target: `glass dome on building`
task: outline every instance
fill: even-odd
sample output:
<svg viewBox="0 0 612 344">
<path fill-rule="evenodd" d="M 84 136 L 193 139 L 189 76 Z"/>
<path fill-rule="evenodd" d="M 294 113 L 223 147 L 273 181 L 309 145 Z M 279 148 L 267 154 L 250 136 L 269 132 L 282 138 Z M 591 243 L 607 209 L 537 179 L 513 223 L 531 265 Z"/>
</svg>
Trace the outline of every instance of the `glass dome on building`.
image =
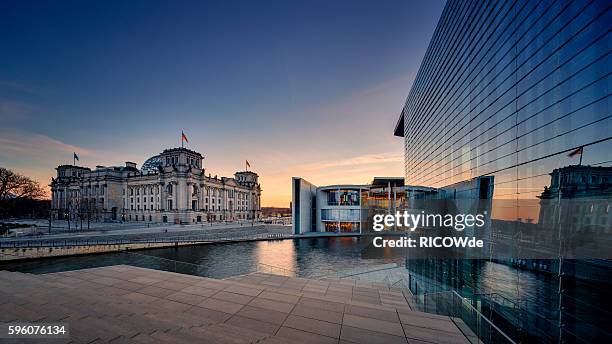
<svg viewBox="0 0 612 344">
<path fill-rule="evenodd" d="M 162 159 L 159 154 L 155 156 L 151 157 L 144 162 L 141 168 L 141 172 L 146 174 L 149 173 L 154 173 L 158 172 L 158 167 L 163 165 L 162 163 Z"/>
</svg>

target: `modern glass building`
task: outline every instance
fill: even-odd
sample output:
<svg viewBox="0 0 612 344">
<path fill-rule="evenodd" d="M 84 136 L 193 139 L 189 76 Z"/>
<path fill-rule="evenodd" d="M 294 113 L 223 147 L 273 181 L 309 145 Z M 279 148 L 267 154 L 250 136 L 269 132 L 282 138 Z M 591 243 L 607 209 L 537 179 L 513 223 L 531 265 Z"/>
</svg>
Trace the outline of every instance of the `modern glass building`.
<svg viewBox="0 0 612 344">
<path fill-rule="evenodd" d="M 579 198 L 588 203 L 566 210 L 566 214 L 554 213 L 555 224 L 563 231 L 561 219 L 567 217 L 580 230 L 594 230 L 612 236 L 612 176 L 612 117 L 611 112 L 612 72 L 612 14 L 610 1 L 480 1 L 450 0 L 445 7 L 395 128 L 395 135 L 404 137 L 406 184 L 434 188 L 456 197 L 457 185 L 472 185 L 474 181 L 487 181 L 484 193 L 494 201 L 505 200 L 505 206 L 494 210 L 492 214 L 493 225 L 511 228 L 531 228 L 535 230 L 554 208 L 541 206 L 544 200 Z M 515 339 L 526 341 L 570 342 L 610 340 L 612 329 L 608 322 L 612 315 L 612 298 L 605 293 L 612 287 L 612 263 L 603 259 L 557 260 L 519 259 L 507 260 L 421 260 L 407 263 L 411 276 L 410 287 L 413 292 L 426 293 L 445 288 L 459 290 L 482 309 L 490 312 Z"/>
</svg>

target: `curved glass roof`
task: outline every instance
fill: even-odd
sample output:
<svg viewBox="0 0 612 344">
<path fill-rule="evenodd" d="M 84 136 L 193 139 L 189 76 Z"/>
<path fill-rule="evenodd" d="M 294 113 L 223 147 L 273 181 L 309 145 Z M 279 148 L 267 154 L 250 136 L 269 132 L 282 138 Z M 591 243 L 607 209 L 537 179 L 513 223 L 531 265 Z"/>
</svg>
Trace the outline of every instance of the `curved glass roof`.
<svg viewBox="0 0 612 344">
<path fill-rule="evenodd" d="M 141 172 L 144 173 L 157 173 L 158 171 L 158 167 L 163 165 L 162 160 L 162 158 L 158 155 L 156 155 L 146 160 L 143 164 L 141 168 Z"/>
</svg>

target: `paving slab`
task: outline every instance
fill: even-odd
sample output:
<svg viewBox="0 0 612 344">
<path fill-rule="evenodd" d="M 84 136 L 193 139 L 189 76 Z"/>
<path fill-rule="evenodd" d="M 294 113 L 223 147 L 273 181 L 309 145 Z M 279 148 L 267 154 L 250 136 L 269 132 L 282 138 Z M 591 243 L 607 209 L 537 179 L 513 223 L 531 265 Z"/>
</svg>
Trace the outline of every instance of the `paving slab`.
<svg viewBox="0 0 612 344">
<path fill-rule="evenodd" d="M 340 338 L 341 340 L 353 343 L 364 344 L 408 344 L 407 339 L 403 336 L 398 336 L 377 332 L 359 328 L 348 326 L 342 326 L 342 330 Z"/>
<path fill-rule="evenodd" d="M 338 339 L 325 336 L 309 332 L 299 330 L 287 327 L 282 327 L 277 331 L 276 337 L 285 338 L 290 341 L 298 343 L 313 344 L 336 344 L 338 341 Z"/>
<path fill-rule="evenodd" d="M 221 311 L 226 313 L 233 314 L 239 311 L 243 306 L 242 304 L 235 303 L 227 301 L 212 298 L 208 298 L 198 305 L 201 307 L 218 311 Z"/>
<path fill-rule="evenodd" d="M 341 325 L 329 322 L 293 315 L 289 315 L 283 324 L 283 327 L 287 327 L 321 335 L 334 338 L 339 338 Z"/>
<path fill-rule="evenodd" d="M 435 343 L 448 344 L 460 344 L 469 343 L 466 338 L 466 337 L 461 334 L 454 334 L 437 330 L 427 328 L 408 325 L 402 324 L 405 334 L 409 341 L 412 339 Z"/>
<path fill-rule="evenodd" d="M 300 316 L 333 323 L 340 324 L 342 323 L 343 313 L 326 310 L 322 310 L 319 308 L 315 308 L 300 304 L 296 305 L 291 314 Z"/>
<path fill-rule="evenodd" d="M 356 344 L 365 343 L 466 343 L 466 338 L 449 317 L 412 311 L 403 293 L 372 282 L 340 279 L 317 280 L 257 273 L 220 280 L 121 265 L 66 272 L 36 275 L 0 271 L 0 321 L 33 320 L 69 322 L 71 329 L 71 341 L 75 343 L 201 343 L 230 344 L 265 343 L 269 344 L 330 343 Z"/>
<path fill-rule="evenodd" d="M 280 327 L 280 325 L 262 321 L 237 315 L 234 315 L 228 320 L 224 323 L 231 325 L 241 328 L 245 328 L 247 329 L 254 330 L 270 335 L 274 335 Z"/>
<path fill-rule="evenodd" d="M 218 292 L 212 296 L 212 298 L 226 301 L 236 303 L 243 305 L 245 305 L 249 303 L 253 298 L 254 297 L 246 295 L 238 294 L 224 291 L 220 291 Z"/>
<path fill-rule="evenodd" d="M 236 315 L 253 319 L 274 324 L 281 325 L 287 317 L 289 315 L 286 313 L 272 310 L 250 306 L 248 305 L 243 307 L 240 311 L 235 314 Z"/>
<path fill-rule="evenodd" d="M 384 321 L 380 320 L 347 314 L 345 314 L 343 318 L 343 325 L 379 332 L 386 333 L 391 335 L 400 336 L 404 336 L 404 332 L 401 324 L 393 322 Z"/>
<path fill-rule="evenodd" d="M 354 305 L 346 305 L 345 310 L 345 314 L 357 315 L 363 317 L 376 319 L 385 321 L 399 323 L 400 321 L 397 312 L 393 311 L 382 310 L 373 308 Z"/>
</svg>

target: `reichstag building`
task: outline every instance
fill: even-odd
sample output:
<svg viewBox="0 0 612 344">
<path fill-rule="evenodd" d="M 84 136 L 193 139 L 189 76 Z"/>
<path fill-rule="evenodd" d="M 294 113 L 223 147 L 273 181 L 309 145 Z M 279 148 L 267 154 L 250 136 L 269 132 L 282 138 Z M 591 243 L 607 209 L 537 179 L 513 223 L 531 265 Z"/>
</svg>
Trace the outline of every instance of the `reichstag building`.
<svg viewBox="0 0 612 344">
<path fill-rule="evenodd" d="M 52 215 L 56 219 L 103 221 L 131 221 L 189 223 L 257 219 L 261 217 L 260 200 L 261 190 L 257 174 L 251 171 L 237 171 L 233 177 L 218 177 L 206 172 L 202 165 L 203 157 L 200 153 L 184 148 L 172 148 L 146 160 L 139 170 L 134 162 L 126 162 L 124 166 L 98 166 L 94 169 L 73 165 L 61 165 L 57 167 L 57 177 L 51 180 L 52 204 Z"/>
</svg>

